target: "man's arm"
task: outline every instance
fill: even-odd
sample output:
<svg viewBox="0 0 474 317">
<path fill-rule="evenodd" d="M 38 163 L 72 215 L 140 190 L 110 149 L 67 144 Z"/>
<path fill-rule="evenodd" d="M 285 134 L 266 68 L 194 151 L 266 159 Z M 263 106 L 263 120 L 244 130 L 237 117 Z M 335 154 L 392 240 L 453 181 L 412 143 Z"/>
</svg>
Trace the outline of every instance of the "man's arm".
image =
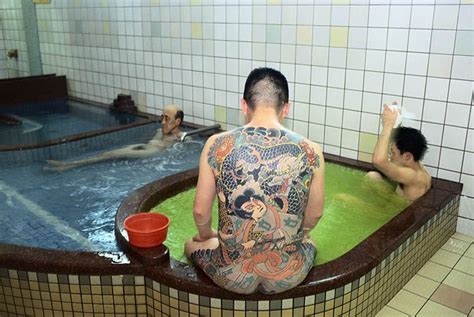
<svg viewBox="0 0 474 317">
<path fill-rule="evenodd" d="M 313 149 L 319 158 L 319 167 L 315 165 L 310 189 L 308 201 L 304 216 L 303 226 L 303 230 L 306 238 L 310 232 L 314 228 L 321 217 L 322 217 L 324 204 L 324 169 L 325 167 L 324 158 L 320 149 L 316 144 L 312 144 Z"/>
<path fill-rule="evenodd" d="M 386 105 L 384 105 L 383 115 L 383 129 L 377 141 L 372 158 L 373 165 L 381 172 L 392 180 L 399 183 L 406 184 L 410 182 L 414 176 L 414 172 L 408 168 L 400 166 L 390 161 L 388 155 L 391 133 L 392 133 L 394 124 L 397 117 L 397 112 L 393 111 Z"/>
<path fill-rule="evenodd" d="M 216 236 L 216 234 L 212 229 L 212 207 L 216 192 L 215 177 L 213 172 L 208 163 L 208 156 L 210 147 L 215 142 L 215 137 L 211 137 L 207 142 L 201 154 L 199 166 L 199 174 L 193 210 L 193 215 L 196 226 L 198 230 L 198 235 L 193 238 L 194 241 L 203 241 Z"/>
</svg>

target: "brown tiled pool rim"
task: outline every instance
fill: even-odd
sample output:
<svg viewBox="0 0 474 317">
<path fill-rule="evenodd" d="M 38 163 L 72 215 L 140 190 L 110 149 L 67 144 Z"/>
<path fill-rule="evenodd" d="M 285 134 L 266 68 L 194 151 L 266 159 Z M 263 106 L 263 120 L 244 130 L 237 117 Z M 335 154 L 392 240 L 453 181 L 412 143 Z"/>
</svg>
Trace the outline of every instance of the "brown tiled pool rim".
<svg viewBox="0 0 474 317">
<path fill-rule="evenodd" d="M 440 210 L 461 193 L 462 184 L 434 178 L 432 188 L 423 196 L 349 252 L 339 258 L 324 264 L 314 267 L 301 285 L 282 294 L 267 295 L 259 293 L 245 296 L 239 295 L 238 298 L 258 300 L 281 298 L 294 298 L 322 292 L 344 286 L 362 276 L 374 268 L 409 237 L 420 228 Z M 126 252 L 146 267 L 147 276 L 166 285 L 201 295 L 221 298 L 234 299 L 236 294 L 223 290 L 216 285 L 198 269 L 170 258 L 168 253 L 163 253 L 165 247 L 152 249 L 141 249 L 130 246 L 123 234 L 123 222 L 126 217 L 131 214 L 148 211 L 162 201 L 196 184 L 199 170 L 195 168 L 148 184 L 138 189 L 122 202 L 116 215 L 115 229 L 117 241 Z M 367 171 L 373 168 L 370 163 L 325 154 L 326 161 L 360 169 Z"/>
</svg>

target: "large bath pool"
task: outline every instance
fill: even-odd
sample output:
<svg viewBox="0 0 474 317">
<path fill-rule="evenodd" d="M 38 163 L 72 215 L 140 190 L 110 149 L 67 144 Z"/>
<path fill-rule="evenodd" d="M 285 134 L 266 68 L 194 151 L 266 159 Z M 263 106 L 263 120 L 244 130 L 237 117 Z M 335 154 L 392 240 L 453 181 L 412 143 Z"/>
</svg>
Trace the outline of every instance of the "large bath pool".
<svg viewBox="0 0 474 317">
<path fill-rule="evenodd" d="M 130 144 L 146 142 L 161 125 L 157 123 L 151 123 L 142 126 L 65 144 L 30 150 L 29 158 L 21 151 L 0 152 L 0 215 L 3 225 L 0 234 L 0 242 L 40 248 L 82 251 L 118 251 L 114 233 L 114 217 L 119 204 L 131 191 L 152 181 L 196 166 L 204 141 L 198 138 L 175 145 L 145 159 L 109 161 L 61 172 L 45 171 L 46 159 L 76 159 Z"/>
<path fill-rule="evenodd" d="M 318 251 L 315 264 L 322 264 L 340 257 L 361 242 L 391 219 L 407 206 L 408 202 L 394 192 L 394 186 L 374 182 L 365 177 L 365 172 L 335 164 L 327 163 L 325 185 L 326 186 L 324 216 L 318 224 L 317 229 L 312 231 L 311 236 L 317 244 Z M 193 222 L 192 211 L 195 189 L 192 188 L 166 200 L 155 207 L 153 211 L 163 213 L 169 216 L 171 221 L 167 239 L 165 245 L 169 248 L 171 256 L 176 260 L 187 262 L 183 254 L 183 246 L 185 241 L 197 233 Z M 217 200 L 213 206 L 213 228 L 217 229 Z"/>
</svg>

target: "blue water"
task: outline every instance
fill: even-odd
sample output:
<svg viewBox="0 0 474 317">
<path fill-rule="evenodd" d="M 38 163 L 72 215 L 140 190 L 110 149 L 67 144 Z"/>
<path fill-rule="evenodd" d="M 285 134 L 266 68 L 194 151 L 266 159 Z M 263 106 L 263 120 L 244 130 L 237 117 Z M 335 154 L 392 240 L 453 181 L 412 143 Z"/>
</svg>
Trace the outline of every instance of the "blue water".
<svg viewBox="0 0 474 317">
<path fill-rule="evenodd" d="M 4 125 L 0 125 L 0 145 L 23 145 L 44 143 L 51 140 L 59 139 L 76 134 L 93 131 L 105 128 L 118 126 L 122 124 L 130 123 L 136 121 L 139 117 L 130 114 L 122 113 L 111 113 L 107 108 L 97 107 L 92 107 L 76 101 L 70 100 L 64 102 L 54 102 L 39 104 L 10 107 L 2 107 L 1 113 L 11 116 L 21 121 L 21 124 L 12 126 Z"/>
<path fill-rule="evenodd" d="M 197 166 L 204 140 L 194 139 L 170 147 L 149 158 L 130 160 L 115 160 L 81 167 L 63 172 L 44 171 L 46 163 L 42 161 L 11 163 L 0 163 L 0 215 L 2 219 L 2 230 L 0 230 L 0 242 L 52 249 L 102 251 L 118 251 L 114 235 L 114 219 L 116 211 L 122 200 L 133 190 L 157 179 Z M 73 156 L 68 159 L 76 159 L 125 145 L 143 142 L 143 137 L 135 137 L 131 139 L 125 139 L 99 151 L 84 153 L 79 156 Z M 151 133 L 160 126 L 153 123 L 150 127 Z M 73 145 L 63 144 L 66 150 Z"/>
</svg>

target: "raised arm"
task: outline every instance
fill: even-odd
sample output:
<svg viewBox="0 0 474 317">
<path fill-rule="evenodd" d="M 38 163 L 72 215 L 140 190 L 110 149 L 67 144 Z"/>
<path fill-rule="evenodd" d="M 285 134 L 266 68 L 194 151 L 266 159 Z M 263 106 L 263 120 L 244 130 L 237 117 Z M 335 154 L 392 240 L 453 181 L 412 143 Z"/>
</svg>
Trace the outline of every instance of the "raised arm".
<svg viewBox="0 0 474 317">
<path fill-rule="evenodd" d="M 209 150 L 215 139 L 215 137 L 211 137 L 206 143 L 200 157 L 199 170 L 199 175 L 193 209 L 193 215 L 196 226 L 198 230 L 198 235 L 192 239 L 195 241 L 203 241 L 215 236 L 217 235 L 212 229 L 212 207 L 216 192 L 215 176 L 211 168 L 208 163 Z"/>
<path fill-rule="evenodd" d="M 383 129 L 377 141 L 372 158 L 373 165 L 381 172 L 392 180 L 399 183 L 406 184 L 411 182 L 415 174 L 411 169 L 395 164 L 390 160 L 388 155 L 390 143 L 390 138 L 397 115 L 396 111 L 392 111 L 387 105 L 384 105 L 384 109 L 382 114 L 383 118 Z"/>
<path fill-rule="evenodd" d="M 324 200 L 324 172 L 325 164 L 323 155 L 318 145 L 313 143 L 312 147 L 316 154 L 317 158 L 314 168 L 314 172 L 312 178 L 307 206 L 305 212 L 303 224 L 303 230 L 306 237 L 308 237 L 309 232 L 314 228 L 323 214 Z"/>
</svg>

